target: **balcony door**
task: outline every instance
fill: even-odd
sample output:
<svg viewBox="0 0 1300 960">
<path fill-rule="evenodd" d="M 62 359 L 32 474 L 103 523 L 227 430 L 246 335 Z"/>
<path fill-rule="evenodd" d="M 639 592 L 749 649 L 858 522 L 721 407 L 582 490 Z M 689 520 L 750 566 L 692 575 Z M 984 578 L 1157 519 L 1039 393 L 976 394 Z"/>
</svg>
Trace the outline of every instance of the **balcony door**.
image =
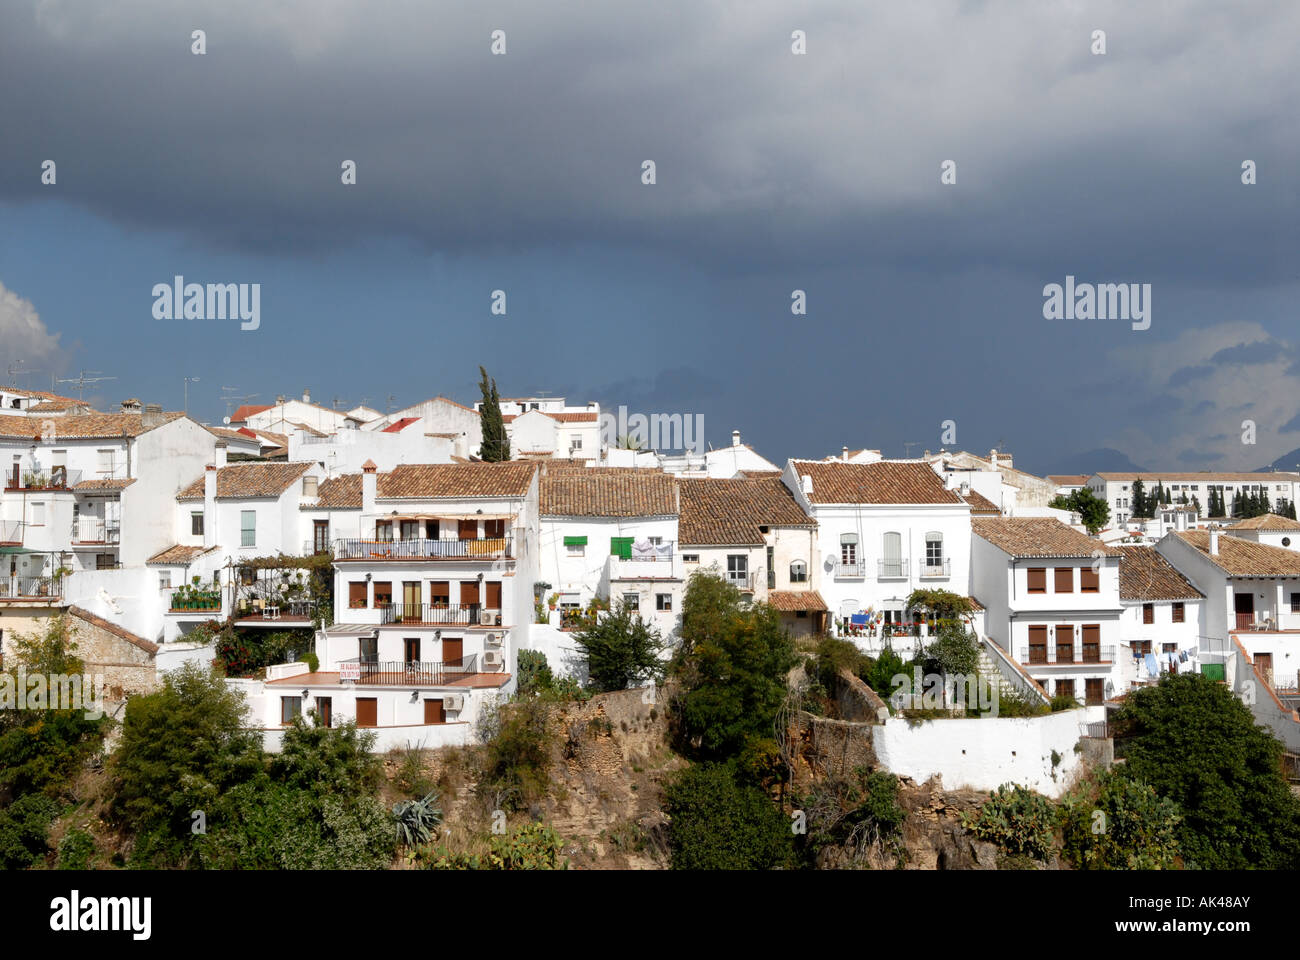
<svg viewBox="0 0 1300 960">
<path fill-rule="evenodd" d="M 403 582 L 402 615 L 403 619 L 409 622 L 419 622 L 422 618 L 421 599 L 421 584 L 418 580 L 413 582 Z"/>
<path fill-rule="evenodd" d="M 408 669 L 412 666 L 420 662 L 420 642 L 419 638 L 404 638 L 404 661 Z"/>
<path fill-rule="evenodd" d="M 1254 663 L 1258 673 L 1262 676 L 1269 687 L 1273 687 L 1273 660 L 1271 652 L 1260 652 L 1255 654 L 1254 659 Z"/>
<path fill-rule="evenodd" d="M 455 669 L 461 667 L 463 663 L 463 638 L 443 638 L 442 643 L 442 656 L 444 669 Z"/>
<path fill-rule="evenodd" d="M 356 719 L 358 727 L 377 727 L 377 698 L 356 698 Z"/>
<path fill-rule="evenodd" d="M 319 554 L 329 552 L 329 522 L 326 520 L 315 520 L 313 523 L 313 549 L 314 553 Z"/>
<path fill-rule="evenodd" d="M 458 539 L 463 541 L 466 540 L 474 540 L 478 538 L 478 521 L 471 519 L 467 520 L 463 519 L 458 521 Z"/>
<path fill-rule="evenodd" d="M 460 581 L 460 590 L 459 603 L 463 610 L 475 608 L 479 605 L 479 583 L 476 581 Z"/>
<path fill-rule="evenodd" d="M 486 590 L 485 607 L 490 610 L 500 611 L 502 607 L 502 583 L 499 581 L 490 581 L 485 584 Z"/>
<path fill-rule="evenodd" d="M 1029 651 L 1029 663 L 1034 664 L 1044 664 L 1048 663 L 1047 654 L 1047 625 L 1032 625 L 1028 627 Z"/>
<path fill-rule="evenodd" d="M 1249 629 L 1254 620 L 1254 592 L 1248 593 L 1235 593 L 1234 600 L 1235 625 L 1237 630 Z"/>
<path fill-rule="evenodd" d="M 902 557 L 901 534 L 897 532 L 888 532 L 883 535 L 882 552 L 882 575 L 889 577 L 898 577 L 902 575 Z"/>
</svg>

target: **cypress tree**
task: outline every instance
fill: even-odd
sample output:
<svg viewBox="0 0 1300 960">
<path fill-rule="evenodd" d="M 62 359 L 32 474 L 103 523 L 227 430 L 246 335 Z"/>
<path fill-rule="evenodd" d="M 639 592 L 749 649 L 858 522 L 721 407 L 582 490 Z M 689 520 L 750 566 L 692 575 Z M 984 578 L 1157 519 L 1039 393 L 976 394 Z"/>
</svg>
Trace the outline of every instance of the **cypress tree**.
<svg viewBox="0 0 1300 960">
<path fill-rule="evenodd" d="M 505 432 L 504 423 L 500 409 L 500 400 L 495 380 L 489 380 L 485 368 L 480 366 L 481 380 L 479 385 L 481 393 L 480 414 L 482 441 L 479 453 L 480 458 L 487 462 L 498 462 L 510 459 L 510 447 Z"/>
</svg>

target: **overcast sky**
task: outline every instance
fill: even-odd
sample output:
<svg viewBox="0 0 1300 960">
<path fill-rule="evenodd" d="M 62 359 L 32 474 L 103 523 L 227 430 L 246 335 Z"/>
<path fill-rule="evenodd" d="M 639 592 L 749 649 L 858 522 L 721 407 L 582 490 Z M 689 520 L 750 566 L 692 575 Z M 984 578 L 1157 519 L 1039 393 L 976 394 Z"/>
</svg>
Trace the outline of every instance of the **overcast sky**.
<svg viewBox="0 0 1300 960">
<path fill-rule="evenodd" d="M 441 392 L 471 403 L 481 363 L 509 396 L 544 391 L 646 413 L 703 413 L 709 441 L 724 444 L 735 427 L 767 457 L 822 456 L 848 445 L 899 454 L 941 447 L 942 421 L 955 420 L 958 447 L 983 451 L 1002 441 L 1025 468 L 1055 473 L 1092 448 L 1113 447 L 1147 468 L 1251 470 L 1300 445 L 1300 123 L 1300 3 L 1268 3 L 685 2 L 476 4 L 140 0 L 17 0 L 0 6 L 0 371 L 21 358 L 39 387 L 87 368 L 118 379 L 88 385 L 85 396 L 108 406 L 128 395 L 178 408 L 189 375 L 191 413 L 219 422 L 223 385 L 266 402 L 310 388 L 316 401 L 401 406 Z M 189 282 L 261 283 L 261 328 L 217 320 L 154 320 L 151 288 L 181 273 Z M 1120 320 L 1044 320 L 1043 286 L 1078 281 L 1152 284 L 1151 329 Z M 807 316 L 790 313 L 793 289 L 807 291 Z M 494 289 L 507 292 L 507 316 L 489 313 Z M 339 182 L 343 160 L 357 163 L 356 186 Z M 491 55 L 491 32 L 505 30 L 506 55 Z M 939 182 L 943 161 L 956 161 L 956 185 Z M 1258 183 L 1242 185 L 1242 161 L 1256 162 Z M 806 32 L 807 55 L 791 53 L 793 30 Z M 41 184 L 42 161 L 57 163 L 57 183 Z M 206 55 L 191 53 L 193 30 L 206 31 Z M 641 183 L 642 161 L 656 162 L 656 184 Z M 1106 55 L 1091 53 L 1095 29 L 1106 31 Z M 1245 419 L 1254 420 L 1256 444 L 1241 443 Z"/>
</svg>

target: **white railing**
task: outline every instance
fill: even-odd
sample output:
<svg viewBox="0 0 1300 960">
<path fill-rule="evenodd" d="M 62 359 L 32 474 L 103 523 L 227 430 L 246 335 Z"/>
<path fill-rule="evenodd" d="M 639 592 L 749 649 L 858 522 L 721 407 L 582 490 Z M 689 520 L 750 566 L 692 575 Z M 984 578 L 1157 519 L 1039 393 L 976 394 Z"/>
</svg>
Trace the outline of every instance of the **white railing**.
<svg viewBox="0 0 1300 960">
<path fill-rule="evenodd" d="M 115 544 L 119 542 L 120 536 L 120 526 L 118 521 L 112 520 L 108 521 L 91 518 L 81 518 L 73 523 L 70 536 L 73 542 Z"/>
<path fill-rule="evenodd" d="M 935 564 L 927 562 L 920 564 L 919 577 L 923 579 L 928 578 L 946 578 L 950 577 L 950 559 L 944 559 Z"/>
<path fill-rule="evenodd" d="M 906 579 L 909 575 L 909 561 L 904 559 L 879 559 L 878 564 L 878 579 Z"/>
<path fill-rule="evenodd" d="M 851 562 L 841 562 L 835 562 L 834 573 L 834 577 L 839 579 L 848 578 L 865 578 L 865 563 L 861 561 Z"/>
<path fill-rule="evenodd" d="M 673 577 L 674 566 L 672 555 L 664 557 L 641 557 L 623 558 L 610 556 L 610 579 L 663 579 Z"/>
</svg>

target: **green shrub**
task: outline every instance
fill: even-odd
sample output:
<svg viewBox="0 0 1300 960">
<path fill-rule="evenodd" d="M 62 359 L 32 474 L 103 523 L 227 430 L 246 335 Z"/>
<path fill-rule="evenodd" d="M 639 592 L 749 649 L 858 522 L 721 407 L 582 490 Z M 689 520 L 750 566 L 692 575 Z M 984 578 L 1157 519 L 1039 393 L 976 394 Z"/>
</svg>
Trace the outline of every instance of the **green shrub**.
<svg viewBox="0 0 1300 960">
<path fill-rule="evenodd" d="M 1176 803 L 1159 797 L 1153 788 L 1130 778 L 1125 771 L 1118 769 L 1100 773 L 1094 781 L 1067 799 L 1062 805 L 1063 853 L 1079 869 L 1121 869 L 1132 870 L 1171 869 L 1177 866 L 1180 852 L 1178 830 L 1182 818 Z"/>
<path fill-rule="evenodd" d="M 690 767 L 677 774 L 664 787 L 664 809 L 669 817 L 668 831 L 672 868 L 694 870 L 739 869 L 743 870 L 768 869 L 787 865 L 793 853 L 793 834 L 790 821 L 760 788 L 740 781 L 730 764 L 704 764 Z"/>
<path fill-rule="evenodd" d="M 554 870 L 567 868 L 567 861 L 561 856 L 562 842 L 552 827 L 539 823 L 530 823 L 514 829 L 504 836 L 492 836 L 491 851 L 486 855 L 451 853 L 441 850 L 425 865 L 425 869 L 438 870 Z"/>
<path fill-rule="evenodd" d="M 30 793 L 19 798 L 0 811 L 0 868 L 9 870 L 29 867 L 48 853 L 48 837 L 50 826 L 59 812 L 59 807 L 53 800 L 39 793 Z"/>
<path fill-rule="evenodd" d="M 806 832 L 802 842 L 803 852 L 808 861 L 815 866 L 817 853 L 828 847 L 843 847 L 853 861 L 860 863 L 873 843 L 888 845 L 901 864 L 904 856 L 900 832 L 907 813 L 898 802 L 899 783 L 895 776 L 885 771 L 869 771 L 859 767 L 850 778 L 830 778 L 817 782 L 808 794 L 795 800 L 806 819 Z"/>
<path fill-rule="evenodd" d="M 1049 707 L 1051 712 L 1056 712 L 1078 708 L 1080 705 L 1076 697 L 1072 693 L 1060 692 L 1051 697 Z"/>
<path fill-rule="evenodd" d="M 518 692 L 520 696 L 531 696 L 551 687 L 553 675 L 544 652 L 532 650 L 519 650 L 517 655 L 518 669 Z"/>
<path fill-rule="evenodd" d="M 657 629 L 641 617 L 639 612 L 628 607 L 622 600 L 615 611 L 600 618 L 592 610 L 589 625 L 571 636 L 586 658 L 590 687 L 597 692 L 621 690 L 648 681 L 659 682 L 664 674 L 663 653 L 667 646 Z"/>
<path fill-rule="evenodd" d="M 57 869 L 62 870 L 88 870 L 95 850 L 95 843 L 93 837 L 83 830 L 73 829 L 68 832 L 59 843 Z"/>
<path fill-rule="evenodd" d="M 543 699 L 535 698 L 503 704 L 488 704 L 480 711 L 477 734 L 484 747 L 478 785 L 479 794 L 506 810 L 521 810 L 546 793 L 550 783 L 549 774 L 553 749 L 557 740 L 550 718 L 551 706 Z"/>
<path fill-rule="evenodd" d="M 1056 810 L 1050 799 L 1016 784 L 1004 784 L 995 791 L 975 815 L 963 814 L 963 826 L 981 839 L 993 842 L 1012 855 L 1022 855 L 1041 860 L 1048 859 L 1055 845 Z"/>
</svg>

